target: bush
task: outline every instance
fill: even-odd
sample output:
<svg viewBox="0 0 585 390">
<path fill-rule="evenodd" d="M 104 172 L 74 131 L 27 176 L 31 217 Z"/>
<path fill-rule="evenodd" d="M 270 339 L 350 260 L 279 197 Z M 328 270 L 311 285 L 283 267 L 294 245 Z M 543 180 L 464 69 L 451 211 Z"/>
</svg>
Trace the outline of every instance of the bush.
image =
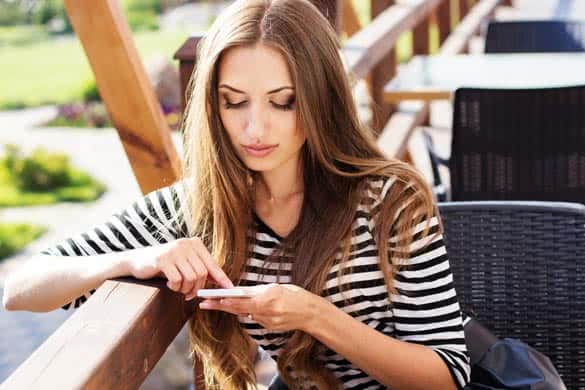
<svg viewBox="0 0 585 390">
<path fill-rule="evenodd" d="M 44 227 L 25 224 L 0 224 L 0 260 L 1 260 L 9 256 L 22 249 L 26 245 L 46 232 L 47 229 Z"/>
<path fill-rule="evenodd" d="M 101 101 L 101 97 L 99 93 L 95 79 L 94 80 L 93 78 L 88 80 L 83 84 L 82 88 L 81 95 L 84 101 L 87 102 Z"/>
<path fill-rule="evenodd" d="M 71 166 L 68 157 L 61 153 L 51 153 L 41 148 L 37 148 L 28 156 L 24 157 L 16 145 L 5 145 L 6 152 L 4 157 L 0 159 L 0 207 L 9 207 L 31 205 L 49 204 L 61 201 L 79 201 L 83 202 L 98 199 L 106 190 L 106 186 L 86 173 Z"/>
<path fill-rule="evenodd" d="M 0 25 L 5 26 L 22 24 L 27 22 L 27 13 L 22 10 L 20 2 L 16 1 L 8 1 L 0 0 Z"/>
<path fill-rule="evenodd" d="M 125 3 L 126 16 L 129 24 L 132 30 L 154 30 L 159 29 L 158 16 L 162 11 L 160 0 L 126 0 Z"/>
<path fill-rule="evenodd" d="M 68 183 L 69 159 L 67 155 L 49 153 L 43 149 L 38 148 L 28 157 L 21 160 L 16 170 L 16 182 L 19 188 L 26 191 L 40 192 L 47 191 L 64 186 Z"/>
</svg>

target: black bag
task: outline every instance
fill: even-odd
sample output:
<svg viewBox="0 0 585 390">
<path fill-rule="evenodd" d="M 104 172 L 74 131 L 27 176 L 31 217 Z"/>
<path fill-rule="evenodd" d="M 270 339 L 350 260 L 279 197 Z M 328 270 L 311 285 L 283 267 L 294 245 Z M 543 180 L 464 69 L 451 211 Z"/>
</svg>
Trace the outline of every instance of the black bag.
<svg viewBox="0 0 585 390">
<path fill-rule="evenodd" d="M 464 331 L 467 348 L 470 356 L 471 370 L 471 382 L 464 388 L 468 390 L 566 390 L 564 383 L 549 358 L 528 345 L 519 340 L 507 338 L 499 339 L 474 318 L 468 317 L 464 319 Z"/>
</svg>

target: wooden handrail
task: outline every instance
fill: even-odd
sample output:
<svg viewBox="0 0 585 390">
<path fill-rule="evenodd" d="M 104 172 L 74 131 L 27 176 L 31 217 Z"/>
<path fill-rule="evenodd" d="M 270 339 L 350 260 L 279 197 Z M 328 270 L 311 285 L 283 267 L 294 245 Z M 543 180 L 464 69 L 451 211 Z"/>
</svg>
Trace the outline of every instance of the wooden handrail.
<svg viewBox="0 0 585 390">
<path fill-rule="evenodd" d="M 166 281 L 159 279 L 139 281 L 129 277 L 107 281 L 60 327 L 3 383 L 2 389 L 97 389 L 135 389 L 139 387 L 181 329 L 194 310 L 194 301 L 186 302 L 181 294 L 175 293 L 166 287 Z"/>
<path fill-rule="evenodd" d="M 390 51 L 395 47 L 398 39 L 402 34 L 411 30 L 431 15 L 434 10 L 443 0 L 412 0 L 401 2 L 390 7 L 347 41 L 343 48 L 343 53 L 348 70 L 358 78 L 366 77 L 375 65 Z"/>
</svg>

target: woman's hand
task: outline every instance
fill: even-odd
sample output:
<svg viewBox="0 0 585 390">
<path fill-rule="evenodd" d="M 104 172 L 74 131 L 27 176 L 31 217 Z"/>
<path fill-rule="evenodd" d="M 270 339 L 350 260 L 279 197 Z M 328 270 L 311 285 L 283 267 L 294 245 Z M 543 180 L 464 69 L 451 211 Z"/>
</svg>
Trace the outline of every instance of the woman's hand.
<svg viewBox="0 0 585 390">
<path fill-rule="evenodd" d="M 318 308 L 323 298 L 295 285 L 289 284 L 278 284 L 272 283 L 259 294 L 251 298 L 239 298 L 205 299 L 200 304 L 200 308 L 210 310 L 220 310 L 241 316 L 252 315 L 253 320 L 259 323 L 266 329 L 283 331 L 300 330 L 306 331 L 318 312 Z"/>
<path fill-rule="evenodd" d="M 139 279 L 147 279 L 157 276 L 165 276 L 168 280 L 167 286 L 172 290 L 183 293 L 188 301 L 196 296 L 197 290 L 204 287 L 209 275 L 218 285 L 224 288 L 231 288 L 234 284 L 217 264 L 199 238 L 193 238 L 182 238 L 165 244 L 141 248 L 134 251 L 127 261 L 128 270 L 131 275 Z"/>
</svg>

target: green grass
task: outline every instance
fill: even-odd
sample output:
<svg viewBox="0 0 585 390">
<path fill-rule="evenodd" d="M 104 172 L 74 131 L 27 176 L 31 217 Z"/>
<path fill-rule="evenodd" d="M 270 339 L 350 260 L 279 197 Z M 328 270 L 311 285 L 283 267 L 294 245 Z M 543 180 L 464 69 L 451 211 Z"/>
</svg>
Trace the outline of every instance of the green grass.
<svg viewBox="0 0 585 390">
<path fill-rule="evenodd" d="M 47 229 L 45 227 L 26 224 L 6 223 L 0 223 L 0 261 L 19 251 L 29 243 L 45 233 Z"/>
<path fill-rule="evenodd" d="M 26 106 L 34 106 L 46 103 L 66 103 L 80 100 L 84 84 L 93 77 L 87 58 L 78 40 L 72 37 L 57 38 L 20 46 L 0 46 L 0 74 L 4 75 L 0 92 L 0 109 L 15 108 Z M 188 32 L 168 32 L 148 31 L 134 34 L 134 39 L 143 62 L 153 55 L 159 53 L 170 59 L 174 53 L 189 36 Z"/>
</svg>

